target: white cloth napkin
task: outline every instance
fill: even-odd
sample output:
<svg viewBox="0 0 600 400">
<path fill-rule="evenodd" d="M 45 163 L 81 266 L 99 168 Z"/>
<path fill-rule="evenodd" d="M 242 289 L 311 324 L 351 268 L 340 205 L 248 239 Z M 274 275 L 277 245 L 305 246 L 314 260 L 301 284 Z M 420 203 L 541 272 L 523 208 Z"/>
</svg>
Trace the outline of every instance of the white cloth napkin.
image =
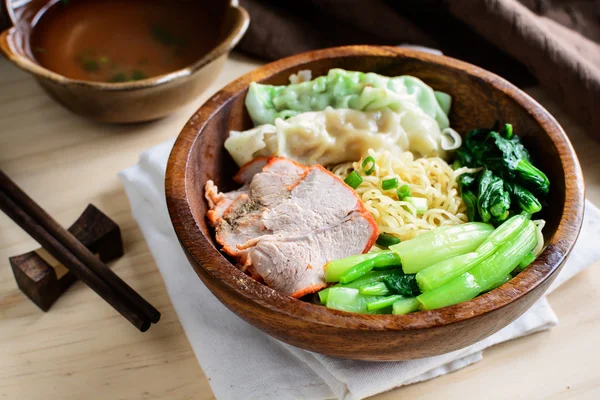
<svg viewBox="0 0 600 400">
<path fill-rule="evenodd" d="M 402 385 L 430 379 L 464 367 L 480 360 L 484 349 L 495 344 L 513 339 L 555 326 L 559 321 L 544 297 L 519 319 L 495 334 L 467 348 L 439 356 L 409 361 L 385 363 L 354 361 L 334 358 L 302 350 L 276 340 L 249 325 L 227 309 L 209 292 L 190 266 L 180 247 L 169 219 L 164 196 L 164 179 L 167 160 L 174 141 L 170 141 L 157 146 L 142 154 L 139 164 L 119 173 L 129 199 L 134 217 L 141 229 L 164 280 L 175 309 L 202 368 L 217 399 L 223 400 L 252 399 L 361 399 Z M 563 270 L 550 289 L 551 290 L 600 258 L 600 252 L 595 241 L 600 235 L 600 210 L 587 201 L 583 228 L 578 242 Z"/>
</svg>

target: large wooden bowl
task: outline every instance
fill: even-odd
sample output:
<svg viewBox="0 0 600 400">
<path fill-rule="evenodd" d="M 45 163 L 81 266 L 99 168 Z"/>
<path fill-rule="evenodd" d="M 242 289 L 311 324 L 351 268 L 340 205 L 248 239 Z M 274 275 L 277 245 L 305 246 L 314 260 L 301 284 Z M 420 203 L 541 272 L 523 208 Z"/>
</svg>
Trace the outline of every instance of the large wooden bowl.
<svg viewBox="0 0 600 400">
<path fill-rule="evenodd" d="M 526 311 L 542 295 L 559 273 L 577 238 L 582 222 L 584 207 L 584 185 L 579 163 L 570 142 L 559 124 L 543 107 L 510 83 L 495 75 L 472 65 L 446 57 L 392 47 L 351 46 L 321 50 L 298 55 L 263 66 L 231 83 L 212 97 L 193 115 L 180 134 L 171 153 L 166 174 L 166 196 L 171 219 L 184 251 L 198 275 L 215 296 L 231 310 L 249 323 L 278 339 L 301 348 L 329 355 L 362 360 L 404 360 L 437 355 L 462 348 L 485 338 L 509 324 Z M 511 122 L 551 181 L 549 201 L 540 216 L 548 221 L 545 230 L 546 248 L 539 258 L 521 274 L 499 288 L 465 303 L 436 310 L 403 315 L 362 315 L 332 310 L 283 295 L 253 280 L 237 269 L 219 252 L 213 240 L 213 233 L 205 218 L 207 209 L 203 186 L 211 178 L 221 189 L 228 190 L 235 188 L 231 178 L 237 167 L 222 146 L 230 130 L 244 130 L 252 126 L 244 105 L 247 88 L 252 81 L 273 84 L 286 84 L 290 74 L 302 69 L 311 69 L 314 77 L 322 75 L 332 68 L 341 68 L 394 76 L 406 74 L 417 76 L 435 89 L 452 94 L 451 125 L 462 134 L 472 128 L 492 126 L 495 121 Z"/>
</svg>

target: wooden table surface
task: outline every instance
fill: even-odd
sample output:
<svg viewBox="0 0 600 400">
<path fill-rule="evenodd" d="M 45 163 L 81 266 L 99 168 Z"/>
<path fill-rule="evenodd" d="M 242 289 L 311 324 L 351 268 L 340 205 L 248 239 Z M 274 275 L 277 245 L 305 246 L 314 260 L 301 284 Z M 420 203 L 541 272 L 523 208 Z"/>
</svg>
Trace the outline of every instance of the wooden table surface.
<svg viewBox="0 0 600 400">
<path fill-rule="evenodd" d="M 191 114 L 209 95 L 236 77 L 256 67 L 258 62 L 234 54 L 224 72 L 209 91 L 193 104 L 165 119 L 151 123 L 122 126 L 111 126 L 88 121 L 72 114 L 47 97 L 31 77 L 0 59 L 0 167 L 51 214 L 66 226 L 70 225 L 89 203 L 95 204 L 120 225 L 125 243 L 125 256 L 114 264 L 113 270 L 162 312 L 162 320 L 142 335 L 86 286 L 76 282 L 47 313 L 42 312 L 18 290 L 9 267 L 8 257 L 37 248 L 37 244 L 6 217 L 0 214 L 0 399 L 209 399 L 214 398 L 170 302 L 160 275 L 138 228 L 131 215 L 128 201 L 116 175 L 118 171 L 136 163 L 140 152 L 175 136 Z M 560 320 L 559 326 L 551 330 L 499 345 L 485 351 L 484 360 L 472 366 L 434 380 L 397 389 L 375 397 L 379 400 L 427 398 L 432 399 L 505 399 L 510 397 L 527 399 L 600 398 L 600 370 L 597 366 L 600 349 L 600 270 L 596 264 L 571 280 L 548 297 Z M 600 144 L 588 137 L 537 89 L 529 91 L 557 117 L 571 137 L 583 166 L 589 198 L 600 205 Z"/>
</svg>

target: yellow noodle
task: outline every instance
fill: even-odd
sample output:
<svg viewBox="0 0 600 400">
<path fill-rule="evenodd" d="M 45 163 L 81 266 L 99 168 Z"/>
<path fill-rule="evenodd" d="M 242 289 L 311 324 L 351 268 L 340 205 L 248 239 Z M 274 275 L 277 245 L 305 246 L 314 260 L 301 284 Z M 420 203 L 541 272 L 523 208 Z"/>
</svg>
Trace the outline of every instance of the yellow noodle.
<svg viewBox="0 0 600 400">
<path fill-rule="evenodd" d="M 459 194 L 456 179 L 460 174 L 475 171 L 465 168 L 454 171 L 442 158 L 415 158 L 411 152 L 406 152 L 394 157 L 388 151 L 376 152 L 371 149 L 368 154 L 375 159 L 375 170 L 370 176 L 366 176 L 361 167 L 363 160 L 340 164 L 331 168 L 333 173 L 344 178 L 355 169 L 361 175 L 363 182 L 357 187 L 356 191 L 376 220 L 382 233 L 392 234 L 402 240 L 408 240 L 422 233 L 443 225 L 454 225 L 468 222 L 465 204 Z M 395 189 L 383 190 L 381 186 L 383 180 L 398 177 L 399 187 L 407 183 L 413 197 L 427 198 L 429 208 L 423 215 L 417 215 L 415 208 L 408 201 L 399 201 Z"/>
</svg>

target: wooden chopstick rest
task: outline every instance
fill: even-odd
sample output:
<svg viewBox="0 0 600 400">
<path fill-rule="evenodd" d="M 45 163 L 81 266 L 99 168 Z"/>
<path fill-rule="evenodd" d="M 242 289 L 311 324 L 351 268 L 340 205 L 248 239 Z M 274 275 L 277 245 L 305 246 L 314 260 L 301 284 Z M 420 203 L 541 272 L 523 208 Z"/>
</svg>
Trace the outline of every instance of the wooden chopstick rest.
<svg viewBox="0 0 600 400">
<path fill-rule="evenodd" d="M 74 274 L 67 269 L 44 249 L 40 249 L 9 258 L 10 263 L 18 286 L 24 294 L 28 296 L 34 303 L 44 311 L 47 311 L 63 292 L 77 279 Z M 79 218 L 68 230 L 85 246 L 93 253 L 97 255 L 102 262 L 109 262 L 123 256 L 123 245 L 119 226 L 94 206 L 90 204 Z"/>
</svg>

